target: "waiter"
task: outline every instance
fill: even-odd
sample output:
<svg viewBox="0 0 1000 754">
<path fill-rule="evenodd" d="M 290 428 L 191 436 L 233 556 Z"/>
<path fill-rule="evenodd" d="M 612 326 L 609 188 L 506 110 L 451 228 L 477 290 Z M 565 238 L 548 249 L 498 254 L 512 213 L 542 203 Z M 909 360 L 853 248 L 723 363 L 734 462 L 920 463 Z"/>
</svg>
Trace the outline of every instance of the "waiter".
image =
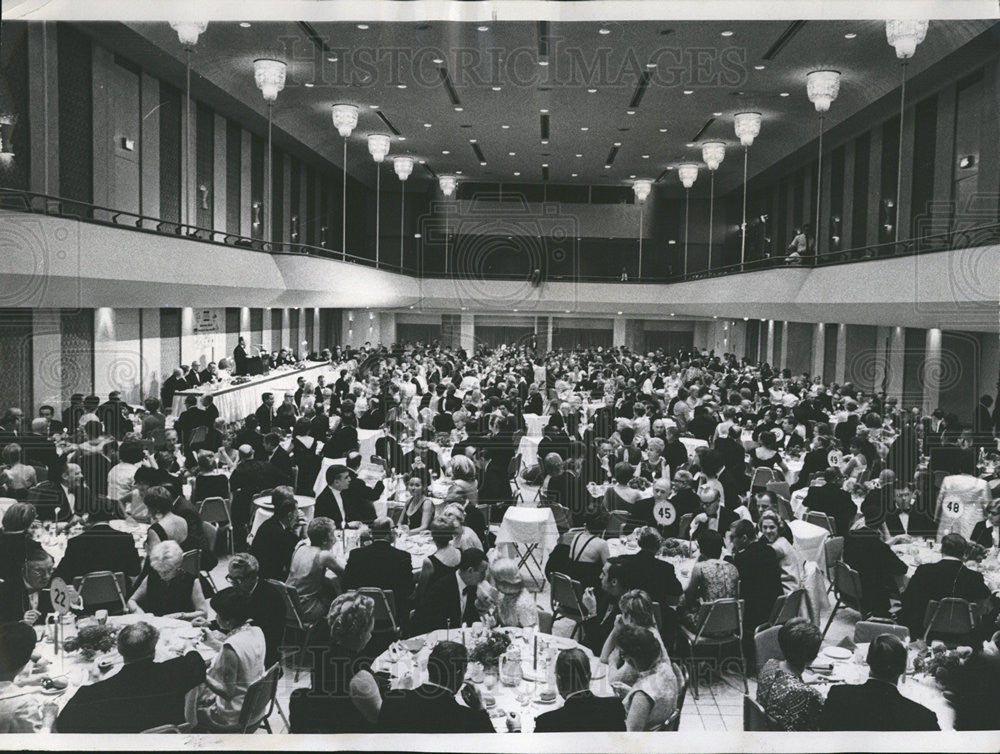
<svg viewBox="0 0 1000 754">
<path fill-rule="evenodd" d="M 233 355 L 235 366 L 235 375 L 244 375 L 248 374 L 248 363 L 249 359 L 245 341 L 245 338 L 241 337 L 238 340 L 238 344 L 234 350 Z"/>
</svg>

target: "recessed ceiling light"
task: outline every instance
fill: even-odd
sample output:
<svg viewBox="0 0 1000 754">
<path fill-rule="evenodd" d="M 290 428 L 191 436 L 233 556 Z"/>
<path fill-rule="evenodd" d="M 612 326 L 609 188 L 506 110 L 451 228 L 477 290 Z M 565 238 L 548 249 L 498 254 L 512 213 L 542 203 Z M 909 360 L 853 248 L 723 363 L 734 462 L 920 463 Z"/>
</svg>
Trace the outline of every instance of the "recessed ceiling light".
<svg viewBox="0 0 1000 754">
<path fill-rule="evenodd" d="M 595 88 L 588 88 L 587 92 L 592 94 L 597 92 L 597 89 Z"/>
<path fill-rule="evenodd" d="M 673 170 L 673 166 L 669 166 L 666 168 L 668 171 Z"/>
<path fill-rule="evenodd" d="M 461 309 L 463 311 L 467 311 L 468 307 L 463 306 Z"/>
<path fill-rule="evenodd" d="M 336 55 L 332 55 L 327 57 L 327 61 L 330 62 L 336 62 L 338 61 L 338 57 Z"/>
<path fill-rule="evenodd" d="M 763 70 L 767 67 L 764 64 L 754 65 L 754 69 L 759 71 Z"/>
<path fill-rule="evenodd" d="M 479 163 L 481 166 L 485 166 L 488 164 L 484 161 Z"/>
<path fill-rule="evenodd" d="M 419 162 L 421 164 L 426 164 L 426 160 L 422 159 L 420 159 Z"/>
<path fill-rule="evenodd" d="M 648 154 L 643 154 L 642 157 L 644 159 L 649 159 L 650 155 Z"/>
<path fill-rule="evenodd" d="M 790 93 L 786 92 L 781 92 L 780 95 L 782 97 L 788 97 Z"/>
<path fill-rule="evenodd" d="M 720 117 L 724 114 L 721 112 L 713 112 L 713 116 L 716 117 Z"/>
<path fill-rule="evenodd" d="M 406 89 L 407 87 L 407 85 L 402 83 L 398 84 L 397 83 L 397 88 L 400 89 Z"/>
<path fill-rule="evenodd" d="M 744 322 L 745 321 L 748 321 L 749 318 L 747 317 L 743 317 Z"/>
<path fill-rule="evenodd" d="M 314 87 L 314 83 L 310 82 L 305 82 L 304 85 L 307 88 L 312 88 Z"/>
<path fill-rule="evenodd" d="M 548 109 L 540 109 L 540 113 L 542 114 L 546 114 L 550 112 L 549 111 Z"/>
<path fill-rule="evenodd" d="M 406 137 L 404 136 L 399 136 L 398 139 L 400 141 L 405 141 L 406 139 Z"/>
<path fill-rule="evenodd" d="M 670 314 L 671 317 L 675 316 L 675 314 L 676 313 L 672 312 Z"/>
<path fill-rule="evenodd" d="M 547 163 L 543 163 L 542 166 L 544 168 L 548 168 L 549 166 L 549 164 Z"/>
<path fill-rule="evenodd" d="M 516 308 L 515 307 L 512 311 L 516 312 L 520 311 Z"/>
<path fill-rule="evenodd" d="M 510 125 L 506 124 L 504 124 L 500 127 L 503 129 L 510 129 Z"/>
<path fill-rule="evenodd" d="M 564 310 L 564 313 L 568 313 L 567 314 L 571 312 L 571 310 Z"/>
<path fill-rule="evenodd" d="M 729 37 L 733 35 L 735 33 L 734 32 L 730 30 L 726 30 L 721 32 L 721 35 L 725 37 Z"/>
<path fill-rule="evenodd" d="M 573 173 L 572 172 L 571 177 L 578 177 L 578 173 Z"/>
<path fill-rule="evenodd" d="M 622 315 L 623 313 L 623 311 L 618 311 L 617 313 L 618 315 Z"/>
<path fill-rule="evenodd" d="M 856 38 L 857 34 L 852 32 L 849 32 L 844 35 L 845 39 L 852 39 Z"/>
<path fill-rule="evenodd" d="M 456 173 L 457 175 L 461 175 L 463 171 L 459 170 L 457 170 Z"/>
<path fill-rule="evenodd" d="M 444 63 L 444 60 L 440 58 L 434 58 L 432 62 L 435 64 L 439 65 Z"/>
<path fill-rule="evenodd" d="M 611 30 L 603 27 L 599 29 L 599 34 L 603 35 L 607 35 L 611 33 Z"/>
<path fill-rule="evenodd" d="M 614 146 L 617 147 L 619 147 L 623 144 L 620 142 L 614 142 Z"/>
<path fill-rule="evenodd" d="M 676 241 L 672 239 L 668 241 L 668 245 L 675 245 L 676 243 Z"/>
<path fill-rule="evenodd" d="M 689 148 L 692 148 L 696 146 L 696 144 L 692 142 L 690 142 L 685 145 Z"/>
<path fill-rule="evenodd" d="M 379 106 L 376 104 L 370 104 L 369 107 L 371 109 L 378 109 Z"/>
<path fill-rule="evenodd" d="M 471 139 L 469 139 L 469 143 L 475 144 L 476 142 L 477 144 L 477 139 L 473 138 Z"/>
<path fill-rule="evenodd" d="M 634 110 L 627 110 L 626 113 L 628 115 L 634 115 L 636 111 Z"/>
<path fill-rule="evenodd" d="M 485 25 L 480 25 L 482 26 L 477 27 L 477 30 L 481 32 L 485 32 L 489 30 L 489 27 Z"/>
<path fill-rule="evenodd" d="M 579 129 L 584 132 L 589 131 L 589 127 L 584 126 Z"/>
<path fill-rule="evenodd" d="M 516 153 L 512 151 L 508 153 L 510 157 L 511 156 L 516 156 Z"/>
<path fill-rule="evenodd" d="M 361 23 L 356 25 L 359 30 L 365 30 L 369 29 L 369 25 L 368 24 Z"/>
<path fill-rule="evenodd" d="M 498 92 L 496 91 L 501 91 L 502 87 L 500 86 L 494 86 L 490 88 L 493 90 L 491 91 Z"/>
<path fill-rule="evenodd" d="M 683 90 L 683 94 L 686 95 L 688 95 L 693 94 L 693 90 L 687 89 L 685 90 Z"/>
<path fill-rule="evenodd" d="M 463 107 L 459 106 L 457 106 L 453 109 L 457 112 L 461 112 L 463 111 Z"/>
<path fill-rule="evenodd" d="M 610 163 L 609 164 L 604 165 L 605 170 L 606 169 L 610 169 L 611 167 Z"/>
<path fill-rule="evenodd" d="M 433 124 L 429 123 L 425 123 L 422 125 L 426 128 L 431 128 Z"/>
<path fill-rule="evenodd" d="M 549 140 L 547 139 L 542 139 L 541 142 L 542 145 L 547 145 L 549 144 Z"/>
<path fill-rule="evenodd" d="M 516 171 L 512 174 L 515 176 L 520 176 L 521 173 L 518 171 Z"/>
<path fill-rule="evenodd" d="M 539 60 L 539 65 L 542 66 L 548 66 L 549 64 L 550 63 L 546 60 Z"/>
<path fill-rule="evenodd" d="M 451 154 L 450 153 L 450 151 L 448 150 L 442 150 L 442 154 L 445 155 Z"/>
<path fill-rule="evenodd" d="M 651 62 L 646 64 L 647 69 L 653 69 L 657 67 L 657 63 L 653 62 Z"/>
<path fill-rule="evenodd" d="M 577 153 L 576 152 L 575 157 L 580 158 L 582 158 L 582 153 Z"/>
<path fill-rule="evenodd" d="M 636 178 L 636 174 L 631 174 L 629 177 L 632 179 Z"/>
<path fill-rule="evenodd" d="M 247 22 L 240 22 L 240 27 L 245 28 L 249 28 L 251 27 L 251 23 Z"/>
<path fill-rule="evenodd" d="M 661 133 L 666 133 L 668 129 L 666 128 L 660 128 L 659 131 Z"/>
</svg>

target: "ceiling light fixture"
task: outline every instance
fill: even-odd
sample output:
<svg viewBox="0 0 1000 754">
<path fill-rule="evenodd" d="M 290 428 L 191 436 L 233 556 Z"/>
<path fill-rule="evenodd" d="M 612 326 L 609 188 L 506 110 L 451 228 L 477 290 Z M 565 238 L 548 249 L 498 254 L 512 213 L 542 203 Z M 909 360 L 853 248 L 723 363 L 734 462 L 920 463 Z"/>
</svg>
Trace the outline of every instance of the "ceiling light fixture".
<svg viewBox="0 0 1000 754">
<path fill-rule="evenodd" d="M 888 43 L 894 47 L 898 58 L 904 60 L 911 58 L 915 53 L 916 47 L 926 38 L 929 22 L 925 20 L 886 20 L 886 35 Z"/>
<path fill-rule="evenodd" d="M 485 32 L 489 30 L 489 27 L 485 25 L 481 25 L 476 28 L 480 32 Z"/>
<path fill-rule="evenodd" d="M 429 123 L 424 123 L 423 126 L 425 128 L 431 128 L 433 124 Z"/>
<path fill-rule="evenodd" d="M 730 30 L 725 30 L 721 32 L 721 36 L 725 37 L 729 37 L 733 36 L 734 32 Z"/>
<path fill-rule="evenodd" d="M 445 197 L 450 197 L 455 190 L 457 183 L 457 178 L 452 175 L 441 175 L 439 178 L 439 186 Z"/>
<path fill-rule="evenodd" d="M 683 94 L 686 95 L 688 95 L 693 94 L 693 90 L 689 89 L 685 89 L 687 90 L 683 90 Z"/>
<path fill-rule="evenodd" d="M 383 162 L 390 150 L 391 144 L 391 139 L 389 135 L 385 134 L 370 134 L 368 137 L 368 148 L 371 155 L 375 162 L 379 163 Z"/>
<path fill-rule="evenodd" d="M 599 29 L 599 34 L 603 35 L 607 35 L 611 33 L 611 30 L 603 27 Z"/>
<path fill-rule="evenodd" d="M 194 47 L 197 43 L 200 36 L 207 28 L 208 21 L 174 21 L 170 22 L 170 26 L 177 33 L 179 41 L 184 47 L 189 48 Z"/>
<path fill-rule="evenodd" d="M 242 28 L 249 28 L 251 27 L 251 23 L 247 22 L 240 22 L 239 26 Z"/>
<path fill-rule="evenodd" d="M 636 111 L 631 109 L 626 111 L 626 114 L 632 116 L 630 115 L 634 115 Z"/>
<path fill-rule="evenodd" d="M 442 150 L 442 155 L 449 155 L 451 151 L 447 150 Z"/>
<path fill-rule="evenodd" d="M 754 69 L 758 71 L 765 70 L 766 66 L 762 64 L 754 65 Z"/>
<path fill-rule="evenodd" d="M 369 29 L 369 24 L 360 23 L 356 25 L 359 30 L 365 30 Z"/>
<path fill-rule="evenodd" d="M 790 96 L 790 93 L 786 92 L 781 92 L 779 96 L 783 97 L 787 97 Z"/>
<path fill-rule="evenodd" d="M 459 106 L 457 106 L 453 109 L 457 112 L 461 112 L 463 111 L 463 107 Z"/>
</svg>

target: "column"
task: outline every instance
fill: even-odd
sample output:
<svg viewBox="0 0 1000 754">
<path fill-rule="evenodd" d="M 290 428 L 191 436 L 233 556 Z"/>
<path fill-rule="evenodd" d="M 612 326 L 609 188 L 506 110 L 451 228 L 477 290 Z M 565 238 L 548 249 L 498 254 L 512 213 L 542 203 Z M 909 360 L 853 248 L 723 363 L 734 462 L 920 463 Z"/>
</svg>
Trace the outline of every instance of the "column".
<svg viewBox="0 0 1000 754">
<path fill-rule="evenodd" d="M 315 308 L 312 310 L 313 322 L 313 343 L 311 347 L 318 352 L 329 346 L 331 344 L 323 342 L 321 330 L 321 308 Z M 300 229 L 300 236 L 302 232 Z"/>
<path fill-rule="evenodd" d="M 816 323 L 813 327 L 813 332 L 810 374 L 813 376 L 818 375 L 822 376 L 824 367 L 825 345 L 825 323 Z"/>
<path fill-rule="evenodd" d="M 626 345 L 626 318 L 618 316 L 613 319 L 613 347 L 622 347 Z"/>
<path fill-rule="evenodd" d="M 151 397 L 159 398 L 163 380 L 169 375 L 174 365 L 164 366 L 163 361 L 161 329 L 159 308 L 146 308 L 139 310 L 139 331 L 141 354 L 142 358 L 140 363 L 142 370 L 140 388 L 143 399 Z"/>
<path fill-rule="evenodd" d="M 461 315 L 460 328 L 460 346 L 470 354 L 475 350 L 475 320 L 474 315 L 464 314 Z"/>
<path fill-rule="evenodd" d="M 778 366 L 783 369 L 787 366 L 788 360 L 788 346 L 791 332 L 790 323 L 786 320 L 782 325 L 782 336 L 779 361 Z"/>
<path fill-rule="evenodd" d="M 844 383 L 846 373 L 847 325 L 842 323 L 837 325 L 836 363 L 835 370 L 835 381 L 839 383 Z"/>
<path fill-rule="evenodd" d="M 388 347 L 396 342 L 396 314 L 393 312 L 381 312 L 377 314 L 380 324 L 380 337 L 382 344 Z"/>
<path fill-rule="evenodd" d="M 115 309 L 108 307 L 94 309 L 94 381 L 95 393 L 103 399 L 113 390 L 120 391 L 123 400 L 133 404 L 141 401 L 141 377 L 143 370 L 142 363 L 139 309 Z"/>
<path fill-rule="evenodd" d="M 905 329 L 900 326 L 891 328 L 889 352 L 887 358 L 887 365 L 889 376 L 887 383 L 887 395 L 901 401 L 904 387 Z"/>
<path fill-rule="evenodd" d="M 58 87 L 56 25 L 47 22 L 28 23 L 29 86 L 28 95 L 29 120 L 33 127 L 30 132 L 30 187 L 33 192 L 54 195 L 59 195 Z"/>
<path fill-rule="evenodd" d="M 297 346 L 292 339 L 291 328 L 290 329 L 291 322 L 290 311 L 286 308 L 281 308 L 281 347 L 295 349 L 297 350 Z"/>
<path fill-rule="evenodd" d="M 553 347 L 553 317 L 549 316 L 544 317 L 545 323 L 545 328 L 544 347 L 546 351 L 551 351 Z"/>
<path fill-rule="evenodd" d="M 888 342 L 891 338 L 891 328 L 886 326 L 877 326 L 876 333 L 875 366 L 872 384 L 872 388 L 875 393 L 881 394 L 883 384 L 886 384 L 886 389 L 888 389 L 888 381 L 889 359 L 890 347 Z"/>
<path fill-rule="evenodd" d="M 240 221 L 239 234 L 244 237 L 251 237 L 252 233 L 253 212 L 252 201 L 252 138 L 249 131 L 241 129 L 241 158 Z"/>
<path fill-rule="evenodd" d="M 201 356 L 200 350 L 197 348 L 196 337 L 194 334 L 194 311 L 192 307 L 182 307 L 181 312 L 180 335 L 180 361 L 184 364 L 189 364 L 195 359 Z"/>
<path fill-rule="evenodd" d="M 925 362 L 923 378 L 923 409 L 926 414 L 938 406 L 940 398 L 940 380 L 941 358 L 942 332 L 940 328 L 931 328 L 926 332 L 925 351 Z"/>
<path fill-rule="evenodd" d="M 156 114 L 141 119 L 141 182 L 142 186 L 140 213 L 151 218 L 160 218 L 160 137 L 159 118 Z M 159 80 L 144 72 L 141 79 L 140 92 L 142 114 L 158 112 L 160 104 Z M 156 222 L 151 219 L 144 221 L 144 228 L 155 229 Z"/>
<path fill-rule="evenodd" d="M 775 332 L 774 334 L 775 326 L 774 320 L 769 319 L 767 323 L 766 346 L 764 356 L 764 360 L 772 366 L 772 370 L 776 366 L 775 361 L 774 346 Z"/>
<path fill-rule="evenodd" d="M 225 232 L 227 223 L 227 177 L 226 173 L 227 161 L 227 135 L 226 120 L 224 116 L 215 113 L 214 121 L 213 204 L 213 229 Z"/>
<path fill-rule="evenodd" d="M 32 371 L 34 406 L 24 406 L 25 413 L 31 415 L 26 418 L 26 425 L 35 416 L 40 405 L 48 404 L 55 408 L 57 417 L 62 407 L 62 353 L 60 313 L 59 309 L 35 309 L 32 313 L 32 355 L 33 367 Z"/>
</svg>

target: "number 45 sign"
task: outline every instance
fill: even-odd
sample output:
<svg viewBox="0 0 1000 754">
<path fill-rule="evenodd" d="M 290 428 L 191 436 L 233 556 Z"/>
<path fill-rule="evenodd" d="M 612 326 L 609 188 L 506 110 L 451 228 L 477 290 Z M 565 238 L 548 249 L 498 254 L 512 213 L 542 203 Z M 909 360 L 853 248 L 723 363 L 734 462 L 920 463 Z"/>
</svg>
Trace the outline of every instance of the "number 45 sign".
<svg viewBox="0 0 1000 754">
<path fill-rule="evenodd" d="M 52 580 L 50 588 L 50 598 L 54 611 L 60 615 L 64 615 L 68 613 L 73 609 L 83 610 L 82 596 L 77 592 L 75 588 L 67 584 L 63 579 L 57 577 Z"/>
</svg>

